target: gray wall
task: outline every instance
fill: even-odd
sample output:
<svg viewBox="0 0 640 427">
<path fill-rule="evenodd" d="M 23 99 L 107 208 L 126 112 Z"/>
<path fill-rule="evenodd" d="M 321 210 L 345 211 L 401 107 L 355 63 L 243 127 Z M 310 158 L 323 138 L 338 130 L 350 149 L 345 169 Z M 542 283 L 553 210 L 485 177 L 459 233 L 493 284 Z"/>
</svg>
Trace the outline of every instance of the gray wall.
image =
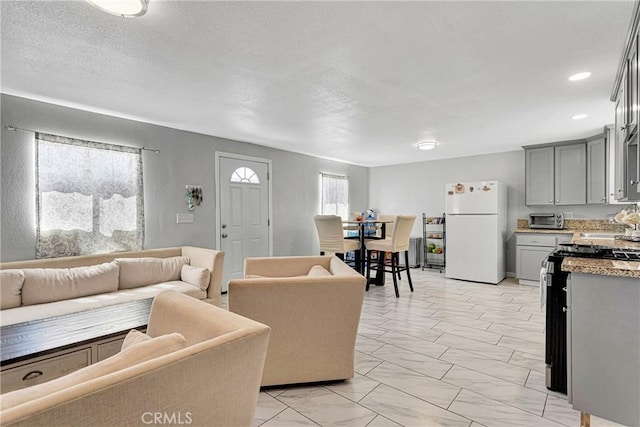
<svg viewBox="0 0 640 427">
<path fill-rule="evenodd" d="M 622 208 L 615 206 L 593 206 L 531 207 L 525 206 L 524 184 L 524 150 L 510 152 L 407 164 L 374 168 L 370 169 L 370 205 L 379 213 L 415 214 L 420 218 L 414 226 L 413 235 L 422 236 L 421 216 L 424 211 L 429 216 L 441 215 L 445 209 L 445 185 L 449 183 L 488 180 L 500 180 L 508 185 L 508 224 L 509 230 L 516 228 L 517 218 L 527 218 L 530 212 L 564 212 L 568 217 L 579 218 L 603 218 L 608 214 L 617 212 Z M 510 230 L 508 237 L 508 246 L 507 273 L 515 274 L 515 237 Z"/>
<path fill-rule="evenodd" d="M 5 261 L 35 258 L 35 189 L 33 132 L 10 132 L 4 129 L 5 124 L 66 136 L 120 144 L 158 148 L 162 153 L 144 152 L 146 247 L 151 248 L 187 244 L 213 248 L 215 244 L 215 187 L 214 152 L 219 151 L 272 159 L 273 217 L 274 255 L 305 255 L 318 253 L 318 245 L 312 218 L 319 210 L 319 171 L 348 175 L 350 182 L 350 211 L 359 211 L 372 207 L 378 213 L 440 215 L 444 210 L 444 185 L 450 182 L 498 179 L 508 184 L 508 228 L 515 228 L 517 218 L 525 218 L 530 212 L 555 210 L 564 212 L 576 218 L 600 218 L 620 210 L 617 206 L 569 206 L 556 209 L 524 206 L 524 150 L 495 154 L 373 168 L 369 169 L 256 145 L 198 134 L 39 102 L 6 95 L 1 95 L 2 130 L 0 144 L 0 260 Z M 176 212 L 186 212 L 184 189 L 186 184 L 203 184 L 205 202 L 194 210 L 194 224 L 175 224 Z M 509 233 L 507 272 L 515 272 L 515 237 Z M 419 220 L 414 227 L 413 235 L 421 235 L 421 224 Z"/>
<path fill-rule="evenodd" d="M 146 248 L 173 246 L 186 244 L 210 248 L 215 246 L 215 151 L 220 151 L 271 159 L 272 167 L 274 255 L 306 255 L 318 253 L 318 242 L 312 217 L 319 212 L 319 171 L 348 175 L 350 183 L 350 210 L 365 210 L 368 206 L 369 169 L 251 144 L 203 135 L 5 95 L 1 95 L 2 130 L 0 144 L 0 261 L 31 259 L 35 258 L 35 204 L 34 133 L 21 131 L 15 132 L 4 130 L 4 124 L 71 137 L 118 144 L 159 148 L 160 154 L 145 151 L 143 155 L 145 208 Z M 194 212 L 194 224 L 176 224 L 176 213 L 187 213 L 184 193 L 186 184 L 203 185 L 204 201 Z"/>
</svg>

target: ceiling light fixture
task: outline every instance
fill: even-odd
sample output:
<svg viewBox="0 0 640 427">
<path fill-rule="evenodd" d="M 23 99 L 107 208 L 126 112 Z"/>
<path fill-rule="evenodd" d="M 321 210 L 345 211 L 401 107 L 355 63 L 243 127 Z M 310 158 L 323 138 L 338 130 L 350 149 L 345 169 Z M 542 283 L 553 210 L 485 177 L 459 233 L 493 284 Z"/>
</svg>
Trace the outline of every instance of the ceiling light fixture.
<svg viewBox="0 0 640 427">
<path fill-rule="evenodd" d="M 103 11 L 111 14 L 123 17 L 138 17 L 143 15 L 147 12 L 148 6 L 148 0 L 85 0 L 90 4 Z"/>
<path fill-rule="evenodd" d="M 582 72 L 571 75 L 569 78 L 570 81 L 578 81 L 586 79 L 590 77 L 591 76 L 591 72 Z"/>
<path fill-rule="evenodd" d="M 421 150 L 430 150 L 435 148 L 440 144 L 436 141 L 421 141 L 416 144 L 416 147 Z"/>
<path fill-rule="evenodd" d="M 571 117 L 574 120 L 579 120 L 584 119 L 588 117 L 588 114 L 578 114 Z"/>
</svg>

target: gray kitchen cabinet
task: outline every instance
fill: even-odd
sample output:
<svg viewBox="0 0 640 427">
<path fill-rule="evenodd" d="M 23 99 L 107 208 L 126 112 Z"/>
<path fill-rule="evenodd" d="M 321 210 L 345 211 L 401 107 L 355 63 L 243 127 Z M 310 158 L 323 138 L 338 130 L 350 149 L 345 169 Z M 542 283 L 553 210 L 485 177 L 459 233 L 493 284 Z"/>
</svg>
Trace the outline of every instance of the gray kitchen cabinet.
<svg viewBox="0 0 640 427">
<path fill-rule="evenodd" d="M 521 284 L 536 286 L 539 284 L 541 264 L 547 258 L 550 253 L 556 249 L 556 235 L 547 235 L 539 233 L 518 233 L 516 237 L 516 277 Z"/>
<path fill-rule="evenodd" d="M 627 179 L 628 183 L 627 190 L 627 201 L 640 201 L 640 161 L 639 136 L 637 132 L 627 141 L 626 146 L 627 168 Z"/>
<path fill-rule="evenodd" d="M 640 200 L 640 151 L 638 147 L 638 134 L 640 119 L 640 81 L 639 46 L 640 2 L 636 2 L 630 27 L 627 36 L 627 41 L 618 68 L 610 99 L 615 103 L 615 136 L 616 154 L 614 175 L 615 179 L 614 198 L 619 201 L 628 202 Z"/>
<path fill-rule="evenodd" d="M 516 260 L 517 258 L 516 274 L 520 284 L 527 284 L 536 285 L 539 283 L 540 273 L 542 263 L 555 248 L 555 246 L 548 247 L 526 246 L 517 246 Z M 524 281 L 529 281 L 534 283 L 527 283 Z"/>
<path fill-rule="evenodd" d="M 586 153 L 585 144 L 581 143 L 580 144 L 564 145 L 555 147 L 555 205 L 577 205 L 586 203 Z"/>
<path fill-rule="evenodd" d="M 627 136 L 629 137 L 637 132 L 638 120 L 639 95 L 638 91 L 639 79 L 638 48 L 639 46 L 637 33 L 633 39 L 633 43 L 630 50 L 628 62 L 628 84 L 627 113 L 628 117 L 627 124 Z"/>
<path fill-rule="evenodd" d="M 640 426 L 640 362 L 640 334 L 637 329 L 640 324 L 640 293 L 639 278 L 608 276 L 578 273 L 570 273 L 567 283 L 567 347 L 568 399 L 574 409 L 626 425 Z"/>
<path fill-rule="evenodd" d="M 558 234 L 528 233 L 517 233 L 516 238 L 516 276 L 519 284 L 535 286 L 539 286 L 540 270 L 543 262 L 552 251 L 556 250 L 559 244 L 564 243 L 570 243 L 573 238 L 573 234 Z"/>
<path fill-rule="evenodd" d="M 587 152 L 587 204 L 605 204 L 607 200 L 607 146 L 605 136 L 603 135 L 596 139 L 587 141 Z"/>
<path fill-rule="evenodd" d="M 523 147 L 525 151 L 525 205 L 584 205 L 587 201 L 587 160 L 586 139 L 585 139 L 543 145 L 539 147 L 531 146 Z M 604 163 L 606 157 L 600 157 Z M 606 167 L 603 162 L 602 168 Z"/>
<path fill-rule="evenodd" d="M 525 149 L 525 197 L 527 205 L 554 205 L 554 147 L 545 147 L 541 148 Z"/>
<path fill-rule="evenodd" d="M 614 187 L 613 196 L 615 200 L 625 200 L 627 196 L 627 182 L 626 184 L 627 174 L 626 145 L 623 137 L 622 136 L 623 130 L 620 123 L 624 115 L 622 109 L 624 108 L 622 100 L 625 96 L 619 93 L 615 109 L 614 140 L 615 149 L 614 170 Z M 623 92 L 623 87 L 621 87 L 619 92 Z"/>
</svg>

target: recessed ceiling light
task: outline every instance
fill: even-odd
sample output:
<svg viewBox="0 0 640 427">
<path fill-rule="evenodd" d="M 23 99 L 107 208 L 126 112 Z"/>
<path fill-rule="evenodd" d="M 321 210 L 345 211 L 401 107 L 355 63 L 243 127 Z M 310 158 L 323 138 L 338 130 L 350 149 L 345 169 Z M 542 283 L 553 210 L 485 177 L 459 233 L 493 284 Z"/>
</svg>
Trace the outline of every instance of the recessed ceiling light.
<svg viewBox="0 0 640 427">
<path fill-rule="evenodd" d="M 571 117 L 574 120 L 579 120 L 584 119 L 588 117 L 588 114 L 578 114 Z"/>
<path fill-rule="evenodd" d="M 430 150 L 435 148 L 440 144 L 436 141 L 421 141 L 416 144 L 416 147 L 421 150 Z"/>
<path fill-rule="evenodd" d="M 123 17 L 138 17 L 143 15 L 147 12 L 148 4 L 148 0 L 85 0 L 89 3 L 101 10 L 105 12 Z"/>
<path fill-rule="evenodd" d="M 590 77 L 591 76 L 591 72 L 582 72 L 571 75 L 569 78 L 570 81 L 577 81 L 586 79 Z"/>
</svg>

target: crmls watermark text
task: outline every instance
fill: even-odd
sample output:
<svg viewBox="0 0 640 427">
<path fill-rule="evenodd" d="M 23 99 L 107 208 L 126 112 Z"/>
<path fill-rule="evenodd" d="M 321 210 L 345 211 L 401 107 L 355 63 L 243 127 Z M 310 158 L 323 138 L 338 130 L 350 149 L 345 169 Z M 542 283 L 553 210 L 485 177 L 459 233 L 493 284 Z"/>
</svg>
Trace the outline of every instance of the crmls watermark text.
<svg viewBox="0 0 640 427">
<path fill-rule="evenodd" d="M 171 413 L 159 412 L 144 412 L 141 417 L 142 423 L 149 425 L 190 425 L 193 421 L 191 412 L 175 412 Z"/>
</svg>

